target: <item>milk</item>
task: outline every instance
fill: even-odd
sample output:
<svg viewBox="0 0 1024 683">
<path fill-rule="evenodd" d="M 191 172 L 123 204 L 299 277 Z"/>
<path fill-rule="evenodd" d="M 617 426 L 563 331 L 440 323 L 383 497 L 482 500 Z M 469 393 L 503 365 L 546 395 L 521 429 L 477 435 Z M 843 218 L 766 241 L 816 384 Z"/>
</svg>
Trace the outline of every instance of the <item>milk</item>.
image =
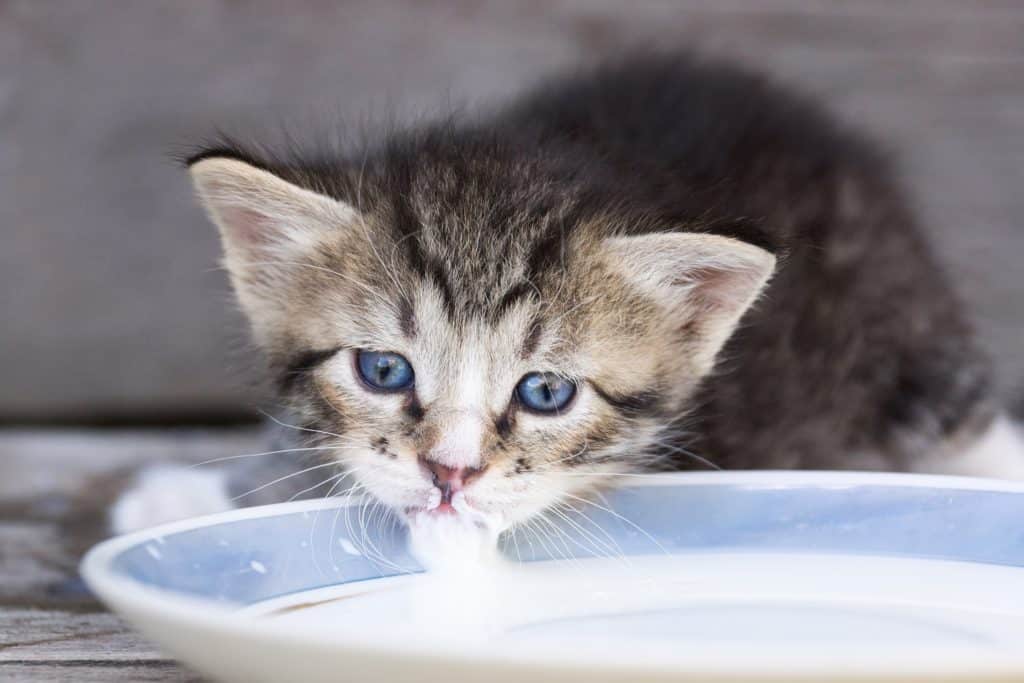
<svg viewBox="0 0 1024 683">
<path fill-rule="evenodd" d="M 369 634 L 434 643 L 439 648 L 512 648 L 523 651 L 570 647 L 635 651 L 636 656 L 682 656 L 710 648 L 748 652 L 757 649 L 817 653 L 864 648 L 876 653 L 895 648 L 934 648 L 1013 652 L 1024 647 L 1024 580 L 1015 568 L 936 560 L 859 556 L 727 552 L 703 554 L 663 555 L 514 564 L 507 562 L 480 563 L 471 570 L 422 574 L 351 585 L 293 597 L 304 608 L 281 611 L 279 600 L 269 618 L 302 629 Z"/>
</svg>

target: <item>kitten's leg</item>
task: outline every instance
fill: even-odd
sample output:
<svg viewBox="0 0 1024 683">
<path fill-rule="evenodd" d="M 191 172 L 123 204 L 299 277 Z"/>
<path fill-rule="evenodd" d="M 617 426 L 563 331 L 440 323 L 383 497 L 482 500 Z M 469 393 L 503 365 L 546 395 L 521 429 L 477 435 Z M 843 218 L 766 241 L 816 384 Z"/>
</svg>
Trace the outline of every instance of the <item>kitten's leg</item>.
<svg viewBox="0 0 1024 683">
<path fill-rule="evenodd" d="M 921 473 L 942 474 L 1024 480 L 1024 430 L 1007 415 L 1001 414 L 993 419 L 986 428 L 971 439 L 957 439 L 937 451 L 915 458 L 911 470 Z"/>
<path fill-rule="evenodd" d="M 287 435 L 272 429 L 265 446 L 265 452 L 239 456 L 215 467 L 193 467 L 177 464 L 163 464 L 146 468 L 137 474 L 133 485 L 122 493 L 108 511 L 109 528 L 112 533 L 119 534 L 171 521 L 248 506 L 277 503 L 294 499 L 318 497 L 338 490 L 334 483 L 342 484 L 335 470 L 319 465 L 318 451 L 290 442 Z"/>
<path fill-rule="evenodd" d="M 117 535 L 185 518 L 225 511 L 234 507 L 228 492 L 228 480 L 225 472 L 197 469 L 179 465 L 161 465 L 142 470 L 137 477 L 135 484 L 120 495 L 109 511 L 109 523 L 111 531 Z"/>
</svg>

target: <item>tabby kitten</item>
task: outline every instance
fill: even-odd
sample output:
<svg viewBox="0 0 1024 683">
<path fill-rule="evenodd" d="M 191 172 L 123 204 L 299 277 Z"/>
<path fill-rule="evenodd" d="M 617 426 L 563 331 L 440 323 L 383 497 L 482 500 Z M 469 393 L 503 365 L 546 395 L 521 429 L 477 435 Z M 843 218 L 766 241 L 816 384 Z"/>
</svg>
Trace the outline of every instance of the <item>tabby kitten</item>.
<svg viewBox="0 0 1024 683">
<path fill-rule="evenodd" d="M 506 528 L 561 500 L 617 480 L 615 473 L 711 466 L 726 468 L 849 468 L 1024 476 L 1020 444 L 992 398 L 991 372 L 886 163 L 873 147 L 801 97 L 742 69 L 685 56 L 640 57 L 546 83 L 497 113 L 406 130 L 350 155 L 273 153 L 224 141 L 187 160 L 198 195 L 222 234 L 226 268 L 296 426 L 368 492 L 406 518 L 445 512 L 479 514 Z"/>
</svg>

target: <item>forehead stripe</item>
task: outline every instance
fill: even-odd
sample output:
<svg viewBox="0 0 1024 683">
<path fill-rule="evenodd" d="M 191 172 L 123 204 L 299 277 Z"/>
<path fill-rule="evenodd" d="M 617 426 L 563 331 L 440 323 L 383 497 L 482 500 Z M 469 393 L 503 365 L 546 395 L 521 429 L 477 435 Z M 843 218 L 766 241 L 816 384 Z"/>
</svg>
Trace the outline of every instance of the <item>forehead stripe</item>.
<svg viewBox="0 0 1024 683">
<path fill-rule="evenodd" d="M 540 342 L 542 331 L 542 322 L 539 316 L 534 318 L 530 325 L 522 346 L 520 354 L 521 358 L 525 360 L 535 352 Z"/>
<path fill-rule="evenodd" d="M 496 321 L 506 314 L 513 305 L 520 300 L 530 295 L 534 292 L 534 288 L 529 282 L 521 281 L 511 287 L 500 299 L 494 308 L 493 319 Z"/>
<path fill-rule="evenodd" d="M 417 322 L 412 303 L 408 298 L 402 297 L 399 304 L 399 326 L 403 334 L 410 339 L 415 338 L 417 334 Z"/>
<path fill-rule="evenodd" d="M 435 284 L 441 295 L 443 304 L 450 317 L 453 317 L 456 310 L 456 304 L 453 291 L 446 275 L 445 267 L 439 262 L 435 260 L 432 260 L 426 264 L 426 277 Z"/>
</svg>

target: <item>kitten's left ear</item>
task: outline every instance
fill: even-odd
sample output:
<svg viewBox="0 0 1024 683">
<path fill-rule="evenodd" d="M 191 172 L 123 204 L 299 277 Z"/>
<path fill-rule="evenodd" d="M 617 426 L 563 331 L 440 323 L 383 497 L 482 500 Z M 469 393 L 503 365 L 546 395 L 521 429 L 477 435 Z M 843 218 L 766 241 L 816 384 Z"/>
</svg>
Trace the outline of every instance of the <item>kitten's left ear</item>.
<svg viewBox="0 0 1024 683">
<path fill-rule="evenodd" d="M 770 252 L 737 239 L 705 233 L 675 232 L 611 238 L 605 240 L 603 245 L 608 262 L 630 282 L 657 302 L 680 324 L 691 322 L 696 326 L 703 351 L 711 360 L 732 333 L 740 318 L 755 300 L 774 271 L 776 259 Z"/>
</svg>

